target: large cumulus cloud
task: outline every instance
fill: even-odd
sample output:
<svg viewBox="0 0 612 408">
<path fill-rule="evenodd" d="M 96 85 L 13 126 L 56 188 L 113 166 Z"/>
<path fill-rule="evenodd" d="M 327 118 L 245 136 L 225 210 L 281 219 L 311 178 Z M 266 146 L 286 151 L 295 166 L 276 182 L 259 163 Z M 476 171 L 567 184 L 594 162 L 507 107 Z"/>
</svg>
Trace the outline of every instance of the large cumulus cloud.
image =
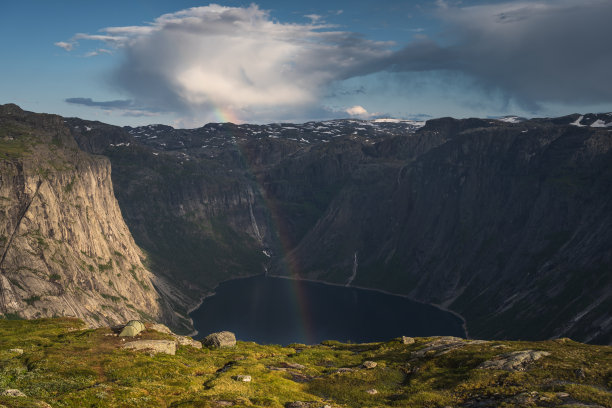
<svg viewBox="0 0 612 408">
<path fill-rule="evenodd" d="M 268 12 L 255 5 L 247 7 L 226 7 L 215 5 L 192 8 L 161 16 L 151 23 L 139 26 L 109 27 L 94 35 L 78 33 L 68 42 L 56 44 L 69 51 L 80 41 L 94 40 L 122 50 L 122 60 L 111 76 L 111 82 L 130 97 L 139 109 L 174 112 L 189 116 L 216 109 L 231 111 L 241 120 L 300 116 L 295 112 L 319 109 L 330 85 L 346 79 L 383 72 L 409 72 L 462 73 L 484 88 L 493 89 L 533 110 L 543 103 L 612 103 L 612 82 L 608 79 L 612 68 L 612 3 L 608 0 L 541 0 L 536 2 L 516 1 L 474 6 L 451 6 L 440 0 L 430 11 L 441 24 L 440 32 L 407 40 L 404 44 L 371 41 L 358 34 L 339 30 L 315 19 L 305 24 L 292 24 L 275 21 Z"/>
<path fill-rule="evenodd" d="M 254 5 L 246 8 L 238 8 L 209 5 L 160 16 L 151 25 L 107 28 L 99 35 L 77 34 L 74 40 L 92 39 L 105 41 L 123 49 L 124 59 L 112 76 L 112 82 L 133 96 L 138 104 L 178 112 L 196 112 L 208 109 L 229 110 L 242 119 L 250 119 L 271 110 L 287 112 L 316 105 L 327 83 L 372 71 L 371 67 L 392 53 L 388 50 L 390 43 L 374 42 L 353 33 L 332 30 L 327 26 L 319 24 L 284 24 L 272 20 L 267 12 Z"/>
</svg>

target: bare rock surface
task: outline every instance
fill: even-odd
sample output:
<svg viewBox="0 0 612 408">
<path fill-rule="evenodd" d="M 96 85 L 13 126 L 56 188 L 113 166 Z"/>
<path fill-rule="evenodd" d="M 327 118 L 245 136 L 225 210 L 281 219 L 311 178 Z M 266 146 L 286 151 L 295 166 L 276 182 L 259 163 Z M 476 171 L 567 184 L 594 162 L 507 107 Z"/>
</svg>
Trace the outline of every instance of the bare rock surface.
<svg viewBox="0 0 612 408">
<path fill-rule="evenodd" d="M 377 367 L 378 364 L 376 362 L 372 361 L 365 361 L 362 365 L 363 368 L 368 369 L 372 369 L 376 367 Z"/>
<path fill-rule="evenodd" d="M 143 350 L 150 351 L 155 354 L 158 353 L 163 353 L 171 355 L 175 355 L 176 351 L 176 342 L 169 340 L 139 340 L 125 343 L 122 347 L 128 349 L 139 350 Z"/>
<path fill-rule="evenodd" d="M 438 355 L 445 354 L 453 350 L 472 344 L 480 344 L 487 343 L 480 340 L 465 340 L 457 337 L 447 336 L 443 336 L 434 339 L 423 348 L 412 353 L 412 357 L 422 357 L 429 354 Z"/>
<path fill-rule="evenodd" d="M 530 363 L 538 360 L 543 357 L 551 355 L 550 353 L 545 351 L 524 350 L 522 351 L 517 351 L 501 355 L 491 360 L 483 362 L 478 368 L 483 369 L 487 369 L 511 371 L 524 371 Z"/>
<path fill-rule="evenodd" d="M 407 345 L 414 344 L 415 342 L 414 338 L 405 336 L 402 336 L 401 339 L 402 344 Z"/>
<path fill-rule="evenodd" d="M 4 396 L 17 397 L 26 397 L 26 394 L 25 394 L 21 391 L 17 389 L 6 389 L 0 393 L 0 395 Z"/>
<path fill-rule="evenodd" d="M 166 326 L 160 323 L 156 323 L 149 326 L 149 330 L 153 330 L 155 331 L 173 336 L 177 344 L 183 346 L 189 346 L 200 349 L 202 348 L 202 343 L 187 336 L 178 335 L 173 332 Z"/>
<path fill-rule="evenodd" d="M 5 142 L 21 146 L 9 156 L 0 156 L 0 293 L 0 314 L 13 314 L 26 319 L 57 316 L 71 316 L 80 318 L 92 327 L 102 327 L 141 318 L 141 311 L 157 320 L 171 324 L 180 320 L 153 283 L 154 276 L 141 262 L 146 257 L 135 243 L 125 222 L 114 194 L 110 162 L 106 157 L 92 155 L 80 150 L 61 116 L 28 113 L 13 105 L 2 105 L 0 109 L 0 128 L 7 130 L 2 135 Z"/>
<path fill-rule="evenodd" d="M 210 334 L 202 340 L 202 344 L 212 347 L 232 347 L 236 345 L 236 339 L 234 333 L 227 331 L 221 331 L 223 332 L 218 332 Z"/>
</svg>

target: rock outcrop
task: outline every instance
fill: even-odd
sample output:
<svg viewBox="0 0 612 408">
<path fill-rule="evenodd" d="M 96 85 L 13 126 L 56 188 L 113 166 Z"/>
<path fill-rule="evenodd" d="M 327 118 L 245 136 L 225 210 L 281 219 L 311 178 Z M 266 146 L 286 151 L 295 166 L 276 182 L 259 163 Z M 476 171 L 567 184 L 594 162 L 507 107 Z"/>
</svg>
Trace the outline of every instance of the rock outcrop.
<svg viewBox="0 0 612 408">
<path fill-rule="evenodd" d="M 126 349 L 130 349 L 140 351 L 149 351 L 154 354 L 159 353 L 163 353 L 171 355 L 175 355 L 176 351 L 176 342 L 169 340 L 138 340 L 125 343 L 122 347 Z"/>
<path fill-rule="evenodd" d="M 214 333 L 208 335 L 202 340 L 202 344 L 206 346 L 213 347 L 232 347 L 236 345 L 236 339 L 234 333 L 227 331 L 220 332 Z"/>
<path fill-rule="evenodd" d="M 532 363 L 546 356 L 550 356 L 550 353 L 546 351 L 523 350 L 513 352 L 499 356 L 497 358 L 483 362 L 478 368 L 483 369 L 487 369 L 511 371 L 524 371 Z"/>
<path fill-rule="evenodd" d="M 136 245 L 122 217 L 120 209 L 114 196 L 110 163 L 106 157 L 89 155 L 79 149 L 60 116 L 26 113 L 15 105 L 0 106 L 0 315 L 27 318 L 62 316 L 73 316 L 81 318 L 90 326 L 112 325 L 132 319 L 159 321 L 178 327 L 181 323 L 169 304 L 156 288 L 156 278 L 143 264 L 144 254 Z"/>
</svg>

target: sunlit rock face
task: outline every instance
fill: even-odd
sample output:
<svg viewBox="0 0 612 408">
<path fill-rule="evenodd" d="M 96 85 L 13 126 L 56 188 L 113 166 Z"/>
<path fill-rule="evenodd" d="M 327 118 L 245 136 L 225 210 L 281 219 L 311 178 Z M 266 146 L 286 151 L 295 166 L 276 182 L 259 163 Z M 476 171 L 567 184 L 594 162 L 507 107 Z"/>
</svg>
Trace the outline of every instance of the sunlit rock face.
<svg viewBox="0 0 612 408">
<path fill-rule="evenodd" d="M 110 162 L 106 157 L 91 155 L 80 150 L 60 117 L 27 113 L 12 105 L 0 106 L 0 215 L 1 272 L 0 277 L 0 311 L 3 315 L 30 318 L 57 316 L 76 316 L 93 326 L 123 323 L 134 318 L 166 322 L 178 327 L 180 323 L 167 300 L 156 289 L 157 279 L 143 264 L 144 255 L 136 245 L 123 219 L 113 192 Z"/>
</svg>

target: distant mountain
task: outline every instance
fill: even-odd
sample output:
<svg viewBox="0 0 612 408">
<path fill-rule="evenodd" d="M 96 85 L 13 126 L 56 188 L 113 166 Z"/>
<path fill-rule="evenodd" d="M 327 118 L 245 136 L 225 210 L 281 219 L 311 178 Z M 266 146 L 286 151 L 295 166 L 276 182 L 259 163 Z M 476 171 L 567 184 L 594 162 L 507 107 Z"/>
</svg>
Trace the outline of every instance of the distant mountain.
<svg viewBox="0 0 612 408">
<path fill-rule="evenodd" d="M 137 244 L 147 252 L 150 271 L 181 289 L 185 304 L 194 305 L 198 296 L 212 290 L 222 280 L 264 272 L 379 289 L 439 304 L 465 316 L 471 337 L 533 339 L 563 336 L 598 343 L 612 343 L 612 114 L 575 115 L 558 118 L 436 119 L 425 122 L 386 120 L 341 120 L 295 124 L 244 125 L 212 124 L 189 130 L 160 125 L 122 128 L 69 117 L 64 122 L 81 149 L 111 159 L 113 187 L 123 216 Z"/>
</svg>

